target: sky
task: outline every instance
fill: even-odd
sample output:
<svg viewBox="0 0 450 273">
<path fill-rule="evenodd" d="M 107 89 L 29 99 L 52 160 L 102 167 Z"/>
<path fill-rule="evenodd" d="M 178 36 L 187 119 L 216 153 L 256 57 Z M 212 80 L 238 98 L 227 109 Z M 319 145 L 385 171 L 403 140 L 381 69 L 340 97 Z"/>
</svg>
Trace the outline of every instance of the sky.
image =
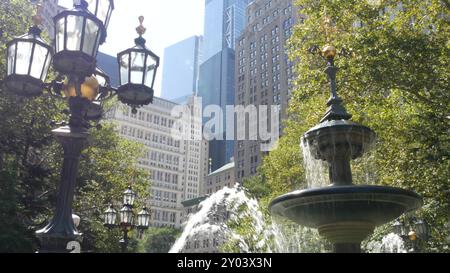
<svg viewBox="0 0 450 273">
<path fill-rule="evenodd" d="M 161 58 L 161 64 L 159 69 L 154 87 L 155 91 L 155 96 L 161 96 L 161 82 L 164 57 L 164 49 L 169 46 L 194 35 L 203 35 L 204 4 L 205 0 L 114 0 L 115 8 L 108 29 L 108 36 L 105 44 L 100 47 L 99 51 L 109 55 L 116 56 L 118 52 L 134 46 L 134 39 L 138 37 L 135 29 L 139 24 L 138 18 L 141 14 L 145 17 L 144 24 L 147 30 L 143 37 L 147 40 L 147 47 Z M 65 6 L 67 1 L 71 4 L 73 0 L 60 0 L 60 4 Z"/>
</svg>

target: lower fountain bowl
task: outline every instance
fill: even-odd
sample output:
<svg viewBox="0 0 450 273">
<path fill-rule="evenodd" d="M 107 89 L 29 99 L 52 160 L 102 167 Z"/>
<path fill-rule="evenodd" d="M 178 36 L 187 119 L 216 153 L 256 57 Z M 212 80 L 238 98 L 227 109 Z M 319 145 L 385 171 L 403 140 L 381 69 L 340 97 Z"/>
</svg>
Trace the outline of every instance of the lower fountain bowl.
<svg viewBox="0 0 450 273">
<path fill-rule="evenodd" d="M 405 212 L 416 210 L 422 206 L 423 202 L 422 198 L 417 194 L 411 191 L 397 188 L 378 186 L 332 186 L 324 188 L 298 191 L 281 196 L 272 201 L 270 205 L 270 211 L 272 215 L 278 215 L 289 219 L 300 225 L 312 228 L 317 228 L 322 235 L 334 243 L 339 243 L 360 242 L 373 232 L 374 228 L 389 222 L 397 218 Z"/>
</svg>

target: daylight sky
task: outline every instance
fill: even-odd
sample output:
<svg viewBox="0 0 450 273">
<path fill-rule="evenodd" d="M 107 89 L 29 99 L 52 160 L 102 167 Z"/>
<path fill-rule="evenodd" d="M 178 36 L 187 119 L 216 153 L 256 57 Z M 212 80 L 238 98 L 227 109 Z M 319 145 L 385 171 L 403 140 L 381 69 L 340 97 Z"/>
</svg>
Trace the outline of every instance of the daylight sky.
<svg viewBox="0 0 450 273">
<path fill-rule="evenodd" d="M 161 66 L 156 79 L 155 88 L 155 95 L 160 97 L 161 91 L 161 82 L 164 48 L 184 39 L 194 35 L 203 35 L 204 0 L 115 0 L 115 9 L 108 30 L 108 35 L 106 43 L 99 48 L 101 52 L 114 56 L 119 52 L 128 48 L 134 46 L 134 40 L 137 36 L 135 29 L 139 24 L 138 18 L 141 14 L 145 17 L 144 26 L 148 29 L 144 37 L 147 41 L 147 46 L 159 56 L 162 58 Z M 60 4 L 66 6 L 66 1 L 72 6 L 73 0 L 60 0 Z"/>
</svg>

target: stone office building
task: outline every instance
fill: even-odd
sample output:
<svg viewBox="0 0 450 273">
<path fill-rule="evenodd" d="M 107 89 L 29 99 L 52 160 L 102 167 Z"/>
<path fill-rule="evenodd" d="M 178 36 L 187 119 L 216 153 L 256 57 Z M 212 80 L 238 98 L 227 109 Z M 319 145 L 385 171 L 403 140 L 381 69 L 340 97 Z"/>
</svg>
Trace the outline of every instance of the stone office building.
<svg viewBox="0 0 450 273">
<path fill-rule="evenodd" d="M 287 59 L 286 44 L 292 33 L 292 29 L 298 18 L 298 11 L 293 5 L 293 0 L 255 0 L 248 5 L 247 12 L 247 25 L 237 41 L 236 48 L 235 105 L 241 105 L 245 107 L 252 105 L 256 106 L 265 105 L 271 107 L 276 105 L 280 115 L 280 123 L 279 133 L 282 134 L 281 121 L 286 118 L 286 111 L 291 91 L 291 80 L 293 76 L 293 64 Z M 262 158 L 261 145 L 262 141 L 258 137 L 258 140 L 236 140 L 234 155 L 236 180 L 241 183 L 245 177 L 253 176 L 257 171 L 257 167 L 261 164 Z M 258 119 L 242 120 L 237 119 L 237 123 L 242 125 L 243 121 L 247 128 L 257 125 Z"/>
<path fill-rule="evenodd" d="M 187 125 L 191 130 L 191 137 L 187 139 L 181 135 L 174 135 L 173 127 L 176 120 L 170 113 L 178 104 L 159 98 L 155 97 L 152 104 L 140 108 L 136 114 L 132 114 L 130 108 L 125 106 L 119 106 L 107 114 L 108 118 L 117 124 L 120 135 L 126 138 L 143 143 L 146 149 L 145 154 L 139 161 L 139 166 L 151 172 L 151 196 L 149 204 L 152 211 L 151 226 L 180 228 L 182 223 L 183 215 L 182 201 L 200 196 L 200 187 L 207 172 L 208 152 L 207 142 L 201 140 L 201 119 Z M 186 106 L 194 111 L 194 107 L 200 107 L 195 102 L 198 97 L 191 97 Z"/>
</svg>

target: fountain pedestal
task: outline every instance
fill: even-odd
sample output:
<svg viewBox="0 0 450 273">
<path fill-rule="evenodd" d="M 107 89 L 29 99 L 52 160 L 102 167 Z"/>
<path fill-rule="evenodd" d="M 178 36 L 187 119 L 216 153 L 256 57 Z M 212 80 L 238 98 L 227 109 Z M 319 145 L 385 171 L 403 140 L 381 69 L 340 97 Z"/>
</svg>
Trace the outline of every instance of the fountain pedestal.
<svg viewBox="0 0 450 273">
<path fill-rule="evenodd" d="M 382 225 L 397 218 L 404 213 L 420 208 L 423 202 L 421 197 L 414 192 L 402 189 L 389 187 L 353 185 L 350 160 L 361 157 L 369 148 L 376 138 L 375 132 L 367 127 L 350 121 L 351 115 L 347 113 L 336 91 L 336 76 L 337 70 L 334 66 L 334 55 L 329 55 L 326 72 L 331 82 L 331 97 L 328 103 L 329 108 L 321 123 L 310 130 L 303 137 L 303 141 L 307 142 L 313 157 L 318 160 L 327 161 L 329 169 L 330 186 L 321 188 L 293 192 L 279 197 L 272 201 L 270 205 L 270 213 L 282 216 L 304 226 L 318 229 L 320 235 L 330 241 L 333 245 L 333 251 L 337 253 L 356 253 L 361 252 L 361 242 L 374 232 L 375 227 Z"/>
</svg>

